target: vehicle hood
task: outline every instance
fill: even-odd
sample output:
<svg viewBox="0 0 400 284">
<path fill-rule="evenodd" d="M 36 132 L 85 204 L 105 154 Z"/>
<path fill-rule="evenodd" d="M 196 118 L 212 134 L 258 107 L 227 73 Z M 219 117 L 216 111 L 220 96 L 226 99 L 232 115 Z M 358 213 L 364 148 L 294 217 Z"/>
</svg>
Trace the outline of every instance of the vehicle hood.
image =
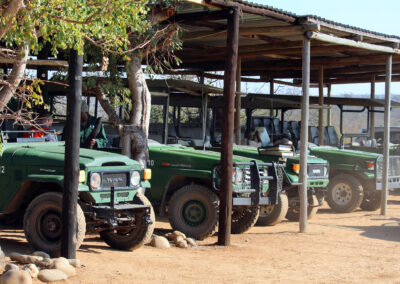
<svg viewBox="0 0 400 284">
<path fill-rule="evenodd" d="M 9 163 L 25 166 L 45 166 L 62 167 L 64 166 L 65 144 L 64 142 L 37 142 L 33 143 L 11 143 L 3 144 L 3 148 L 2 159 Z M 139 166 L 139 163 L 123 155 L 95 150 L 80 148 L 79 158 L 80 168 L 90 167 L 126 165 Z"/>
<path fill-rule="evenodd" d="M 197 150 L 190 147 L 180 146 L 160 145 L 155 146 L 149 146 L 149 155 L 151 160 L 154 160 L 154 165 L 157 166 L 161 165 L 163 163 L 167 163 L 173 166 L 178 167 L 210 169 L 211 167 L 220 162 L 220 153 L 212 151 L 204 150 Z M 233 162 L 250 162 L 252 159 L 235 155 L 233 155 Z"/>
<path fill-rule="evenodd" d="M 338 159 L 346 158 L 347 159 L 351 158 L 359 160 L 360 159 L 370 159 L 374 160 L 379 158 L 381 155 L 377 153 L 367 152 L 355 150 L 342 149 L 336 148 L 338 147 L 324 146 L 318 146 L 316 147 L 311 147 L 310 149 L 310 153 L 319 157 L 321 157 L 325 159 L 329 158 Z"/>
</svg>

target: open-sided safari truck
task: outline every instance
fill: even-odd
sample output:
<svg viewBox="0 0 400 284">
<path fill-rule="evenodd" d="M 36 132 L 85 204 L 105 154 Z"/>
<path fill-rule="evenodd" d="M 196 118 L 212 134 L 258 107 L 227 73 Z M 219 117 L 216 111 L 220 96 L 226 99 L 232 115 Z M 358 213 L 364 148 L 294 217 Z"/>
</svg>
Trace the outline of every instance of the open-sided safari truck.
<svg viewBox="0 0 400 284">
<path fill-rule="evenodd" d="M 354 106 L 362 104 L 367 104 L 377 107 L 383 103 L 376 99 L 372 101 L 367 99 L 337 98 L 325 98 L 325 104 L 330 105 L 338 105 L 341 111 L 340 136 L 337 133 L 335 127 L 327 125 L 324 129 L 324 146 L 319 146 L 318 128 L 315 126 L 309 126 L 309 150 L 310 154 L 321 158 L 329 162 L 329 177 L 330 179 L 326 195 L 326 199 L 330 207 L 337 212 L 351 212 L 359 207 L 365 210 L 377 210 L 381 205 L 382 169 L 383 156 L 376 151 L 367 150 L 366 146 L 357 145 L 351 141 L 345 146 L 344 141 L 345 137 L 351 139 L 355 137 L 369 137 L 369 133 L 357 134 L 349 134 L 343 133 L 343 104 Z M 296 146 L 299 136 L 301 123 L 297 121 L 287 121 L 283 120 L 285 111 L 293 108 L 294 105 L 300 103 L 300 98 L 297 96 L 276 96 L 275 101 L 275 106 L 279 105 L 279 100 L 283 100 L 280 106 L 281 112 L 281 119 L 275 117 L 263 118 L 259 117 L 259 119 L 272 121 L 267 125 L 272 125 L 272 131 L 273 135 L 277 134 L 278 125 L 283 132 L 289 132 L 292 141 Z M 400 167 L 397 166 L 399 160 L 399 156 L 390 156 L 391 163 L 388 188 L 394 188 L 399 186 L 396 184 L 399 180 Z M 260 104 L 262 100 L 271 100 L 272 96 L 258 97 L 255 100 Z M 318 102 L 316 97 L 310 97 L 310 104 L 316 104 Z M 349 110 L 346 112 L 361 112 L 368 108 L 366 107 L 360 110 Z M 367 123 L 369 126 L 369 119 Z"/>
<path fill-rule="evenodd" d="M 149 159 L 148 163 L 154 177 L 151 188 L 146 194 L 160 215 L 167 215 L 173 229 L 179 230 L 191 237 L 198 239 L 203 239 L 211 235 L 216 231 L 218 224 L 220 169 L 220 154 L 212 151 L 196 150 L 190 147 L 175 145 L 163 145 L 154 141 L 149 143 Z M 260 212 L 271 206 L 278 204 L 278 199 L 282 188 L 281 183 L 282 170 L 277 163 L 263 163 L 262 161 L 233 155 L 233 178 L 232 183 L 233 207 L 231 232 L 236 234 L 245 232 L 253 226 L 258 219 Z"/>
<path fill-rule="evenodd" d="M 1 135 L 0 182 L 0 215 L 2 222 L 9 224 L 13 222 L 22 222 L 24 231 L 28 241 L 35 249 L 45 251 L 54 255 L 60 253 L 61 239 L 61 222 L 62 196 L 64 180 L 64 157 L 65 147 L 64 142 L 43 142 L 43 138 L 21 138 L 20 131 L 3 131 Z M 122 155 L 87 149 L 81 149 L 79 159 L 80 172 L 79 173 L 76 244 L 77 248 L 81 245 L 86 233 L 98 232 L 104 241 L 113 248 L 128 250 L 136 249 L 150 240 L 154 227 L 154 212 L 144 193 L 145 189 L 150 187 L 151 170 L 147 169 L 143 170 L 139 163 Z"/>
<path fill-rule="evenodd" d="M 151 89 L 160 93 L 164 91 L 164 96 L 159 95 L 153 97 L 153 104 L 164 106 L 164 119 L 162 124 L 152 124 L 150 128 L 150 137 L 166 143 L 178 143 L 202 149 L 207 149 L 215 151 L 220 151 L 219 143 L 218 112 L 222 106 L 221 98 L 217 96 L 205 96 L 200 94 L 196 96 L 196 92 L 219 94 L 223 91 L 217 88 L 186 81 L 168 80 L 168 93 L 163 87 L 165 83 L 161 81 L 149 81 Z M 278 163 L 282 166 L 283 187 L 280 195 L 278 204 L 266 207 L 261 211 L 258 225 L 275 225 L 285 218 L 296 222 L 299 218 L 299 199 L 298 195 L 299 181 L 299 156 L 295 154 L 289 146 L 289 151 L 283 146 L 284 151 L 270 149 L 270 140 L 267 132 L 263 148 L 260 152 L 254 147 L 234 145 L 233 150 L 234 154 L 252 159 L 257 159 L 269 163 L 273 162 Z M 323 197 L 323 191 L 328 183 L 328 162 L 315 157 L 308 157 L 308 173 L 309 201 L 308 214 L 310 218 L 314 216 Z M 194 108 L 197 115 L 196 120 L 188 123 L 183 123 L 181 117 L 182 108 Z M 172 124 L 167 124 L 165 109 L 172 105 L 174 109 L 172 116 Z M 250 109 L 257 106 L 242 98 L 242 106 Z M 212 108 L 213 116 L 209 115 L 208 108 Z M 187 88 L 191 90 L 186 93 Z"/>
</svg>

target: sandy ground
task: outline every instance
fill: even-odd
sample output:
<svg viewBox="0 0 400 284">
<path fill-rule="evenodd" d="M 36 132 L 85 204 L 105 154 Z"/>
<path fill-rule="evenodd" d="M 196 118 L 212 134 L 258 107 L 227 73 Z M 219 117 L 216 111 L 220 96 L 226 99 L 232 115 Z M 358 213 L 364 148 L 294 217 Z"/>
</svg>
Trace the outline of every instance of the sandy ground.
<svg viewBox="0 0 400 284">
<path fill-rule="evenodd" d="M 326 205 L 321 208 L 317 216 L 309 221 L 308 233 L 302 234 L 298 233 L 298 223 L 284 222 L 273 227 L 255 227 L 245 234 L 232 236 L 232 244 L 229 248 L 216 246 L 217 237 L 215 236 L 199 243 L 199 247 L 195 249 L 180 249 L 175 247 L 163 250 L 147 246 L 132 252 L 115 251 L 109 248 L 95 235 L 87 237 L 84 243 L 76 254 L 85 266 L 79 270 L 78 275 L 69 279 L 67 283 L 240 283 L 295 282 L 332 283 L 336 282 L 355 283 L 400 283 L 400 192 L 389 197 L 388 214 L 385 218 L 379 215 L 379 211 L 373 212 L 358 211 L 350 214 L 335 214 Z M 0 230 L 0 244 L 7 254 L 12 251 L 27 253 L 33 252 L 26 242 L 21 230 Z M 168 222 L 158 220 L 156 234 L 162 234 L 171 231 Z"/>
</svg>

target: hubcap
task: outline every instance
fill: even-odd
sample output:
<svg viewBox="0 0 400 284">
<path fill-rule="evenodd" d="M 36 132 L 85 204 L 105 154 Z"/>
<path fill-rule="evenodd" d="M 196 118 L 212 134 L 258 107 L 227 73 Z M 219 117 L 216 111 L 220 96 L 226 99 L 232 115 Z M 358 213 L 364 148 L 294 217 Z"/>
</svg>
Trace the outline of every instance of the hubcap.
<svg viewBox="0 0 400 284">
<path fill-rule="evenodd" d="M 62 229 L 61 223 L 61 219 L 59 215 L 53 212 L 47 212 L 49 213 L 45 214 L 41 220 L 40 227 L 40 229 L 42 233 L 45 238 L 52 241 L 55 240 L 59 239 L 61 236 L 61 227 Z"/>
<path fill-rule="evenodd" d="M 206 209 L 204 205 L 204 204 L 197 200 L 192 200 L 185 203 L 182 211 L 183 217 L 183 218 L 188 225 L 193 226 L 197 226 L 204 222 L 206 218 Z"/>
<path fill-rule="evenodd" d="M 343 205 L 347 205 L 350 201 L 352 197 L 352 190 L 350 186 L 344 183 L 339 183 L 335 185 L 332 191 L 332 196 L 334 201 L 338 204 Z"/>
</svg>

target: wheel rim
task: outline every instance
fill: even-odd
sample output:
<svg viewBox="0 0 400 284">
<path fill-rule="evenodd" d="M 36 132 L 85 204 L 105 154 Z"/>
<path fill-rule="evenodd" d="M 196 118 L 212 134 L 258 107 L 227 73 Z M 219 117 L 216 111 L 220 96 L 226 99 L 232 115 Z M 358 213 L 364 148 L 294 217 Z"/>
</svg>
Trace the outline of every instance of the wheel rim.
<svg viewBox="0 0 400 284">
<path fill-rule="evenodd" d="M 59 240 L 61 238 L 62 224 L 61 217 L 59 213 L 52 211 L 48 211 L 43 214 L 41 218 L 39 218 L 38 227 L 38 231 L 43 238 L 47 240 L 52 242 L 53 241 Z"/>
<path fill-rule="evenodd" d="M 207 216 L 207 212 L 206 208 L 203 203 L 197 200 L 191 200 L 187 202 L 186 202 L 183 208 L 182 212 L 182 216 L 186 224 L 187 224 L 194 227 L 199 225 L 203 223 Z"/>
<path fill-rule="evenodd" d="M 260 216 L 263 217 L 269 217 L 273 211 L 273 210 L 275 206 L 276 205 L 269 205 L 265 206 L 262 206 L 260 212 Z"/>
<path fill-rule="evenodd" d="M 350 201 L 352 197 L 352 190 L 350 186 L 348 184 L 344 183 L 339 183 L 334 186 L 332 191 L 332 195 L 334 202 L 340 205 L 347 205 Z"/>
</svg>

